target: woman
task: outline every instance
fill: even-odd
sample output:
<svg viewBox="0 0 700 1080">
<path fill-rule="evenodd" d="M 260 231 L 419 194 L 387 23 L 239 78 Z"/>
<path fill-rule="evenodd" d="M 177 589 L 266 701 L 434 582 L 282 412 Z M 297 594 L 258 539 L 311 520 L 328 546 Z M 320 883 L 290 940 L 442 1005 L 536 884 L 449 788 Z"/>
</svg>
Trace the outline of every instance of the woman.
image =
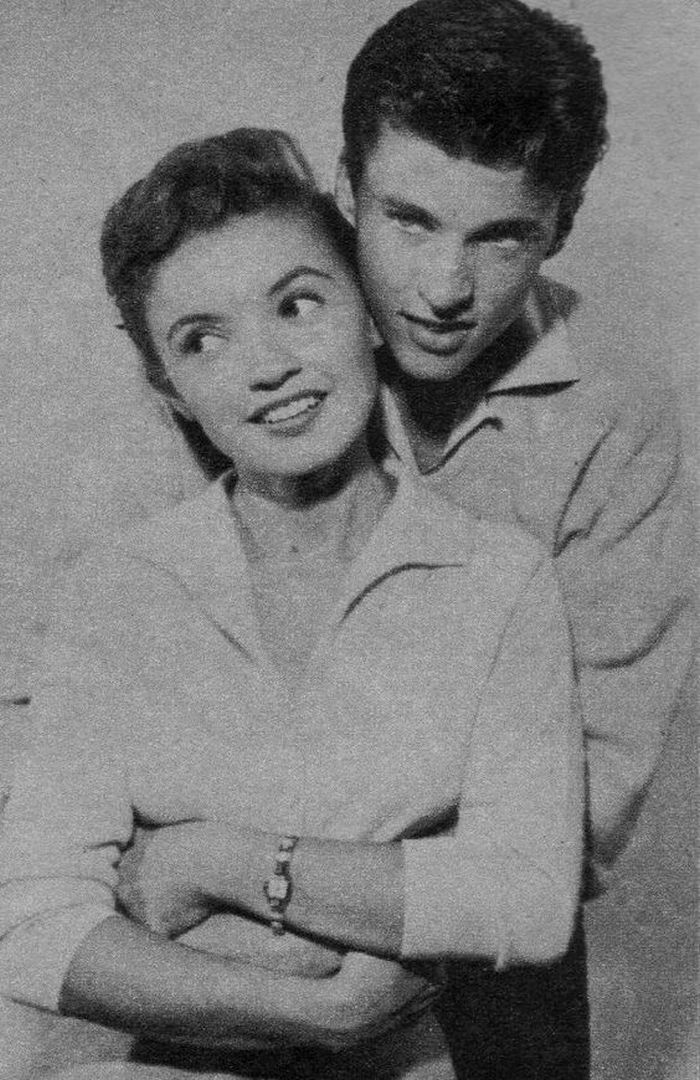
<svg viewBox="0 0 700 1080">
<path fill-rule="evenodd" d="M 155 1039 L 140 1059 L 209 1068 L 218 1075 L 450 1078 L 450 1059 L 408 964 L 464 957 L 493 963 L 546 962 L 566 948 L 576 910 L 581 849 L 581 751 L 568 637 L 552 569 L 535 544 L 516 531 L 479 523 L 383 473 L 369 453 L 367 430 L 377 391 L 370 331 L 343 222 L 316 189 L 289 139 L 279 133 L 242 130 L 175 149 L 108 214 L 102 246 L 106 280 L 153 383 L 178 415 L 197 423 L 233 467 L 202 496 L 119 536 L 108 549 L 86 555 L 67 582 L 47 644 L 34 701 L 35 742 L 8 804 L 2 854 L 2 992 L 23 1001 Z M 147 859 L 168 869 L 157 934 L 115 910 L 116 868 L 138 825 L 160 828 Z M 275 1051 L 249 1049 L 256 1038 Z"/>
</svg>

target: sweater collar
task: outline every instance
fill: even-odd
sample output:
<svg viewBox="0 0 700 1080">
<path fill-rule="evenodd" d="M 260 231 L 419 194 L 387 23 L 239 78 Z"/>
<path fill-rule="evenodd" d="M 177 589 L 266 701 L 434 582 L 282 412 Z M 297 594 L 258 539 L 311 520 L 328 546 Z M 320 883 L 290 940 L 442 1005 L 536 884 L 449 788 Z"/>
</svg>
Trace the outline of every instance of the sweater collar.
<svg viewBox="0 0 700 1080">
<path fill-rule="evenodd" d="M 257 625 L 244 552 L 230 508 L 229 494 L 232 477 L 230 472 L 208 486 L 206 491 L 129 533 L 119 543 L 119 547 L 173 575 L 228 636 L 252 651 L 257 637 Z M 474 522 L 454 507 L 447 512 L 442 499 L 425 490 L 418 491 L 408 475 L 398 479 L 396 493 L 362 551 L 352 563 L 336 610 L 339 623 L 379 582 L 409 567 L 463 565 L 472 557 Z"/>
</svg>

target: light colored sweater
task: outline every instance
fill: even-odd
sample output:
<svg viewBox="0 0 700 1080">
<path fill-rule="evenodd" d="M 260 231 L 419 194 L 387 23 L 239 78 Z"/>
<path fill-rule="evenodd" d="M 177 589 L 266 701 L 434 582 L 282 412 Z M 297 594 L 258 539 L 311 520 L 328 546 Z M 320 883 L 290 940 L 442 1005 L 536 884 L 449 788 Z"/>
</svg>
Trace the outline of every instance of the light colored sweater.
<svg viewBox="0 0 700 1080">
<path fill-rule="evenodd" d="M 7 805 L 0 855 L 0 991 L 16 1000 L 55 1010 L 70 958 L 90 930 L 113 912 L 118 860 L 138 821 L 159 825 L 195 818 L 228 820 L 274 831 L 342 838 L 403 839 L 406 872 L 404 958 L 476 957 L 498 964 L 545 962 L 566 948 L 578 902 L 581 855 L 582 787 L 581 735 L 567 626 L 551 564 L 536 543 L 512 528 L 480 523 L 403 481 L 366 547 L 352 565 L 341 597 L 303 685 L 291 696 L 262 647 L 243 556 L 223 480 L 198 497 L 118 538 L 109 548 L 84 558 L 66 584 L 47 643 L 33 706 L 33 742 Z"/>
</svg>

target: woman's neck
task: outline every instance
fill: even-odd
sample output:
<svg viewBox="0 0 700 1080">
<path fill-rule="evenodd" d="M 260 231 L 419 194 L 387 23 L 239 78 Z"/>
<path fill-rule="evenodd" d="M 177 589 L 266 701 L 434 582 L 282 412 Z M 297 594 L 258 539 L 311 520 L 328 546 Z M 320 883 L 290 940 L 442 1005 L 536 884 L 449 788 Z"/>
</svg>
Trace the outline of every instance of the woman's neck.
<svg viewBox="0 0 700 1080">
<path fill-rule="evenodd" d="M 355 557 L 370 535 L 391 498 L 394 482 L 379 469 L 363 443 L 330 467 L 299 477 L 238 477 L 232 493 L 232 508 L 239 524 L 245 553 L 251 561 L 284 560 L 294 561 L 306 557 L 326 557 L 347 562 Z"/>
</svg>

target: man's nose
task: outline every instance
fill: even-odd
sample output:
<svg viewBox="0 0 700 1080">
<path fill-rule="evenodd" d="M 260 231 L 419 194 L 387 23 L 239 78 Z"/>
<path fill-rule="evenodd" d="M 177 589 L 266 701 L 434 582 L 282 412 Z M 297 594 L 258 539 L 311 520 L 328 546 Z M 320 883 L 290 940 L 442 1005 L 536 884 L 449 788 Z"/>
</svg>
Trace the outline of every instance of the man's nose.
<svg viewBox="0 0 700 1080">
<path fill-rule="evenodd" d="M 475 277 L 473 260 L 469 252 L 461 245 L 437 248 L 422 270 L 418 291 L 431 310 L 433 317 L 445 320 L 453 319 L 465 313 L 471 308 L 474 299 Z"/>
</svg>

